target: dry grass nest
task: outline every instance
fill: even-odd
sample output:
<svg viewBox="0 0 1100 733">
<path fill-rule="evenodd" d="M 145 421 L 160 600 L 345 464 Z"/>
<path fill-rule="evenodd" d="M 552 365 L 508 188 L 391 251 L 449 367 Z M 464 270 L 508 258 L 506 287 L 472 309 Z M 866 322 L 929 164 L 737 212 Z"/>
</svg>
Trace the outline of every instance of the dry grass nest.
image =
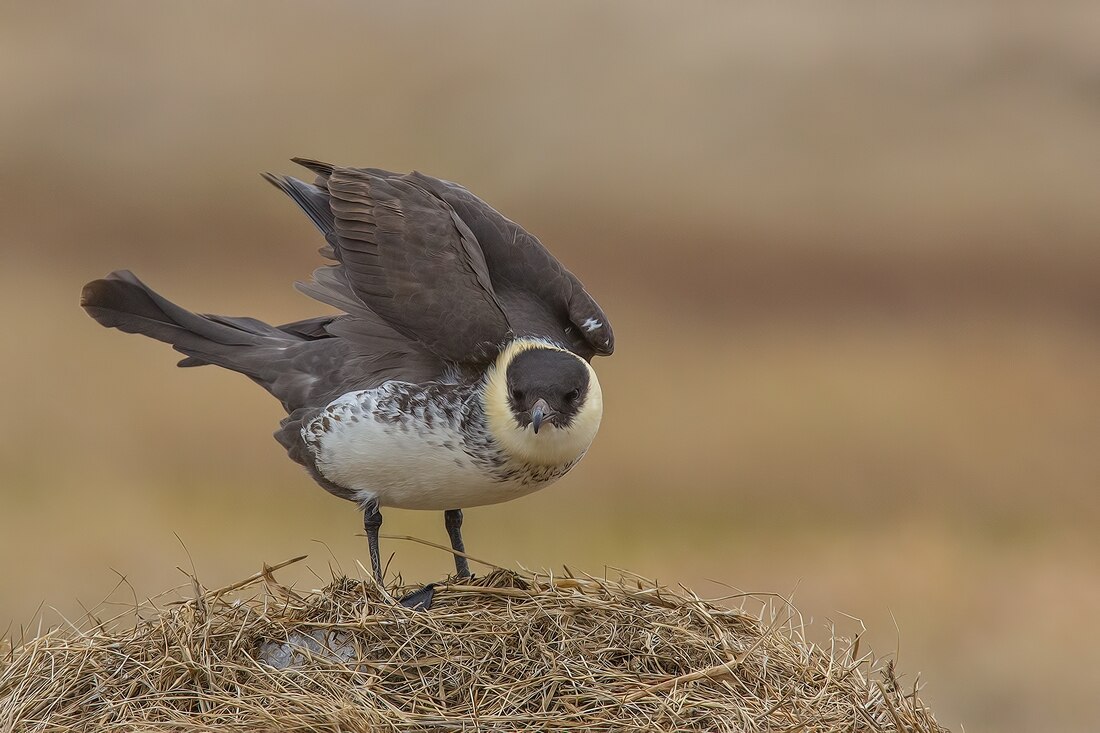
<svg viewBox="0 0 1100 733">
<path fill-rule="evenodd" d="M 396 606 L 391 598 L 406 590 L 340 576 L 322 590 L 305 592 L 284 587 L 266 570 L 227 588 L 207 591 L 195 581 L 170 601 L 162 595 L 109 620 L 91 612 L 82 623 L 64 625 L 11 645 L 0 662 L 0 731 L 410 731 L 571 729 L 576 730 L 787 731 L 942 731 L 912 686 L 901 686 L 891 665 L 859 651 L 859 641 L 836 637 L 824 647 L 807 642 L 798 613 L 781 599 L 740 595 L 708 600 L 622 572 L 613 580 L 567 572 L 561 576 L 496 570 L 481 578 L 439 584 L 432 610 L 420 613 Z"/>
</svg>

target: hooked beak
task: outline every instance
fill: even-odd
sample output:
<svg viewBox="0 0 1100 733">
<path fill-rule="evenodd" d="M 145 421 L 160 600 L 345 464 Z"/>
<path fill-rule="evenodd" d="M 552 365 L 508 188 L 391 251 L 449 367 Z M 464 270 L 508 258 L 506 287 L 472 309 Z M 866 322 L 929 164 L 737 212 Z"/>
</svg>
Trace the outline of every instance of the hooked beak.
<svg viewBox="0 0 1100 733">
<path fill-rule="evenodd" d="M 551 411 L 548 404 L 545 399 L 540 398 L 533 406 L 531 412 L 531 423 L 535 434 L 538 434 L 541 425 L 546 417 L 550 415 Z"/>
</svg>

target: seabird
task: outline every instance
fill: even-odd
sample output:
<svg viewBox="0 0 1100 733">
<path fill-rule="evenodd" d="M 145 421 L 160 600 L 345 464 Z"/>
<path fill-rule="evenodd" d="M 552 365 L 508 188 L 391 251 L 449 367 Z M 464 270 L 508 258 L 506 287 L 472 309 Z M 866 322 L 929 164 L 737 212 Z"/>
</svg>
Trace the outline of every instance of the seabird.
<svg viewBox="0 0 1100 733">
<path fill-rule="evenodd" d="M 599 427 L 603 409 L 601 388 L 590 359 L 613 353 L 614 337 L 607 317 L 577 279 L 535 237 L 458 184 L 414 172 L 403 175 L 379 169 L 339 167 L 309 159 L 294 160 L 317 175 L 314 183 L 266 173 L 264 178 L 286 194 L 309 216 L 328 242 L 319 252 L 336 263 L 315 269 L 312 281 L 295 283 L 300 291 L 343 312 L 276 326 L 251 318 L 196 314 L 170 302 L 123 269 L 84 286 L 81 305 L 100 324 L 164 341 L 186 356 L 178 366 L 215 365 L 245 374 L 279 400 L 287 412 L 274 437 L 322 488 L 362 508 L 373 575 L 382 581 L 378 537 L 384 507 L 443 511 L 452 549 L 463 554 L 462 509 L 507 501 L 541 489 L 563 476 L 584 457 Z M 465 556 L 454 554 L 457 575 L 471 575 Z"/>
</svg>

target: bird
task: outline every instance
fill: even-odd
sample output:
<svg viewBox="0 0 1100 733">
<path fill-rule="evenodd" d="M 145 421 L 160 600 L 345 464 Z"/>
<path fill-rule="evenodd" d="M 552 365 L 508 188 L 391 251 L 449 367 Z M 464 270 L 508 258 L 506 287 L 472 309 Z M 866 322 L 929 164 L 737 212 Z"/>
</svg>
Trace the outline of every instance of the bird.
<svg viewBox="0 0 1100 733">
<path fill-rule="evenodd" d="M 275 326 L 253 318 L 194 313 L 166 299 L 125 269 L 85 284 L 80 305 L 101 325 L 165 342 L 184 355 L 179 367 L 214 365 L 243 374 L 279 400 L 286 413 L 273 437 L 329 493 L 355 503 L 362 512 L 373 577 L 383 583 L 378 537 L 384 508 L 443 511 L 458 578 L 471 577 L 461 531 L 464 509 L 512 500 L 546 487 L 570 471 L 588 451 L 603 419 L 603 393 L 591 360 L 614 352 L 614 336 L 608 317 L 581 284 L 534 236 L 459 184 L 414 171 L 405 175 L 377 168 L 341 167 L 306 158 L 290 159 L 316 176 L 312 182 L 266 172 L 263 177 L 297 204 L 325 238 L 320 253 L 328 262 L 295 288 L 340 312 Z M 425 605 L 422 597 L 403 605 Z"/>
</svg>

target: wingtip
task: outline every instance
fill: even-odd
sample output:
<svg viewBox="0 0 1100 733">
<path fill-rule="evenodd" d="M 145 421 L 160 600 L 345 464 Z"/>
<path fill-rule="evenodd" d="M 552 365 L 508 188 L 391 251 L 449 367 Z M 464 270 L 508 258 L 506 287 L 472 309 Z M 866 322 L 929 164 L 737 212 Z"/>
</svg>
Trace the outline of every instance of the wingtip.
<svg viewBox="0 0 1100 733">
<path fill-rule="evenodd" d="M 292 157 L 291 162 L 306 168 L 318 175 L 327 178 L 333 173 L 335 166 L 331 164 L 313 159 L 302 157 Z"/>
<path fill-rule="evenodd" d="M 285 177 L 265 171 L 260 173 L 261 177 L 266 181 L 277 188 L 281 189 L 284 187 Z"/>
</svg>

